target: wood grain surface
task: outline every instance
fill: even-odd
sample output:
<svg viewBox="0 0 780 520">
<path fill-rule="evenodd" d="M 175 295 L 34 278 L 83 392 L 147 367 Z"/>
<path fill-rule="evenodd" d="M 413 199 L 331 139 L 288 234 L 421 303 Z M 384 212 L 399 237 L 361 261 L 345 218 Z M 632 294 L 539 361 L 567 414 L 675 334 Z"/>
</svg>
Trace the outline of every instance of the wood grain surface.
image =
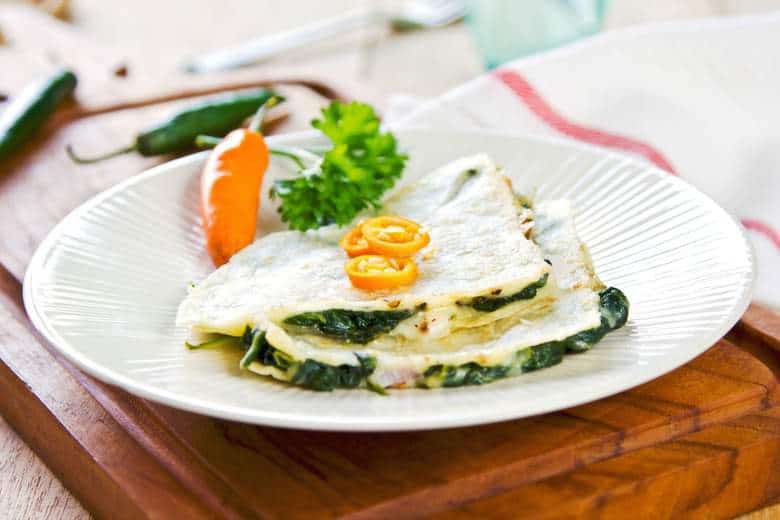
<svg viewBox="0 0 780 520">
<path fill-rule="evenodd" d="M 11 429 L 9 425 L 0 416 L 0 476 L 0 510 L 8 518 L 79 518 L 86 515 L 86 512 L 78 501 L 64 487 L 45 465 Z"/>
<path fill-rule="evenodd" d="M 780 494 L 780 478 L 776 471 L 780 458 L 780 408 L 774 408 L 761 412 L 747 415 L 678 437 L 671 441 L 588 465 L 563 475 L 519 488 L 448 511 L 446 518 L 517 518 L 520 504 L 524 515 L 530 518 L 563 518 L 567 517 L 613 519 L 625 518 L 629 510 L 634 518 L 676 518 L 680 517 L 727 518 L 743 513 L 745 509 L 759 507 Z"/>
<path fill-rule="evenodd" d="M 58 220 L 87 197 L 157 161 L 130 157 L 76 171 L 64 158 L 61 147 L 68 142 L 84 143 L 84 153 L 124 142 L 132 131 L 188 102 L 195 94 L 239 84 L 259 84 L 277 79 L 312 80 L 332 93 L 349 92 L 381 104 L 385 93 L 424 84 L 415 94 L 432 94 L 474 75 L 479 65 L 462 27 L 405 39 L 392 51 L 370 42 L 345 55 L 332 49 L 297 56 L 283 67 L 276 64 L 184 83 L 170 68 L 183 51 L 244 38 L 252 25 L 211 38 L 189 26 L 176 32 L 181 45 L 148 64 L 154 38 L 129 50 L 84 41 L 84 34 L 43 20 L 37 33 L 24 11 L 0 10 L 0 24 L 25 56 L 0 50 L 0 69 L 19 73 L 0 76 L 0 91 L 12 91 L 59 60 L 74 64 L 85 79 L 79 89 L 80 105 L 71 106 L 19 157 L 0 180 L 0 282 L 0 396 L 0 412 L 85 506 L 98 517 L 333 517 L 406 517 L 448 511 L 447 515 L 557 517 L 572 515 L 622 517 L 628 510 L 640 517 L 674 516 L 725 517 L 749 511 L 777 498 L 780 488 L 773 471 L 778 457 L 777 360 L 771 349 L 778 347 L 778 315 L 755 306 L 730 337 L 684 368 L 624 394 L 555 414 L 478 428 L 402 434 L 354 435 L 278 430 L 214 420 L 150 403 L 91 379 L 48 350 L 26 320 L 19 300 L 19 279 L 36 244 Z M 22 462 L 19 439 L 5 434 L 0 442 L 18 450 L 0 462 L 0 512 L 11 518 L 84 516 L 83 512 L 28 452 Z M 286 128 L 301 128 L 323 98 L 303 86 L 288 91 L 296 109 Z M 170 7 L 143 1 L 133 7 L 160 14 L 138 28 L 142 16 L 131 17 L 113 33 L 163 30 Z M 412 49 L 423 40 L 444 50 L 428 67 L 428 78 L 411 78 L 402 71 L 423 69 L 425 55 Z M 675 15 L 706 14 L 734 9 L 729 2 L 690 2 Z M 105 2 L 76 2 L 73 16 L 87 25 L 99 23 L 97 18 L 84 21 L 88 9 L 101 14 Z M 9 498 L 4 491 L 21 489 L 25 478 L 35 483 L 27 501 L 19 493 Z M 130 76 L 122 80 L 110 75 L 119 62 L 129 64 Z M 371 53 L 384 60 L 380 68 L 360 63 Z M 391 61 L 414 54 L 409 70 Z M 209 13 L 205 3 L 193 2 L 192 10 Z M 665 12 L 662 7 L 644 12 L 639 19 Z M 350 71 L 333 84 L 333 70 Z M 322 3 L 306 16 L 323 15 Z M 131 110 L 113 111 L 117 105 L 139 106 Z M 16 473 L 22 468 L 35 473 L 34 477 Z M 760 8 L 772 2 L 745 2 Z M 458 65 L 452 58 L 470 52 Z M 299 11 L 287 5 L 280 13 Z M 300 22 L 288 14 L 289 25 Z"/>
</svg>

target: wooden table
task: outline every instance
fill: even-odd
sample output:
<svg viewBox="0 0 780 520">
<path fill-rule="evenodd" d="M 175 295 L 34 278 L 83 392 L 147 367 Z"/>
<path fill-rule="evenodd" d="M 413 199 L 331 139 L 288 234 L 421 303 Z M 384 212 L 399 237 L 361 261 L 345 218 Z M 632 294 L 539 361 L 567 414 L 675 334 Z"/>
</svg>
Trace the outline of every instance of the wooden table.
<svg viewBox="0 0 780 520">
<path fill-rule="evenodd" d="M 113 3 L 97 0 L 74 0 L 72 23 L 77 30 L 99 41 L 121 44 L 128 54 L 116 57 L 117 65 L 130 58 L 152 60 L 162 69 L 176 66 L 184 56 L 215 46 L 238 42 L 264 32 L 284 29 L 365 3 L 355 0 L 276 2 L 268 0 L 222 0 L 217 3 L 207 0 L 189 0 L 184 15 L 181 2 L 163 2 L 147 0 Z M 455 26 L 442 30 L 392 37 L 381 31 L 370 31 L 337 39 L 310 50 L 291 54 L 287 62 L 299 66 L 309 66 L 338 78 L 337 82 L 359 90 L 362 96 L 382 104 L 389 94 L 401 92 L 421 96 L 435 95 L 478 74 L 482 67 L 464 26 Z M 86 512 L 4 421 L 0 418 L 0 516 L 8 518 L 79 518 L 87 516 Z M 780 8 L 780 0 L 751 0 L 733 1 L 701 0 L 682 3 L 671 0 L 648 3 L 641 0 L 621 0 L 614 3 L 608 23 L 608 28 L 655 20 L 719 15 L 776 8 Z M 756 519 L 780 513 L 780 509 L 769 509 L 752 514 Z M 173 30 L 171 20 L 177 20 Z"/>
</svg>

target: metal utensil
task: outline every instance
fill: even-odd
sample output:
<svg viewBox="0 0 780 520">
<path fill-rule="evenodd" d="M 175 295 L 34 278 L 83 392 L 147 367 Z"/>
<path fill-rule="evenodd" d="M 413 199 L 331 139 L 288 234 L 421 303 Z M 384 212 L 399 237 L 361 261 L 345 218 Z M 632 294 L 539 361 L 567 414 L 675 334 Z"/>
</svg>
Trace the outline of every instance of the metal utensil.
<svg viewBox="0 0 780 520">
<path fill-rule="evenodd" d="M 464 17 L 465 9 L 462 0 L 413 0 L 403 5 L 400 10 L 393 12 L 378 10 L 352 10 L 338 16 L 315 22 L 300 28 L 255 39 L 237 46 L 221 49 L 194 58 L 185 64 L 185 69 L 190 72 L 200 73 L 237 68 L 266 60 L 284 52 L 330 37 L 374 24 L 391 23 L 398 30 L 440 27 L 454 22 Z"/>
</svg>

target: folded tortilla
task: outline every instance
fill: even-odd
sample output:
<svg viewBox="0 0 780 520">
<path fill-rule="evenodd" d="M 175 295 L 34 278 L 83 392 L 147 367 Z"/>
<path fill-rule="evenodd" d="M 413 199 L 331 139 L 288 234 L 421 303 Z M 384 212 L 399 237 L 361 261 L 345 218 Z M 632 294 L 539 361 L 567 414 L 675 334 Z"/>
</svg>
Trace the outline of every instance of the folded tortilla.
<svg viewBox="0 0 780 520">
<path fill-rule="evenodd" d="M 392 291 L 366 291 L 353 288 L 344 270 L 347 258 L 337 241 L 347 230 L 334 226 L 313 232 L 302 233 L 293 231 L 271 233 L 246 248 L 192 289 L 179 308 L 177 323 L 201 332 L 240 335 L 248 325 L 260 328 L 275 336 L 285 335 L 295 328 L 284 321 L 301 314 L 330 310 L 365 312 L 378 311 L 413 316 L 414 324 L 426 323 L 426 338 L 445 338 L 455 329 L 479 326 L 519 313 L 538 313 L 540 304 L 549 306 L 553 300 L 545 289 L 550 270 L 537 245 L 525 236 L 526 229 L 518 216 L 518 204 L 506 179 L 486 155 L 478 155 L 456 161 L 403 189 L 385 202 L 383 213 L 400 215 L 421 223 L 431 236 L 430 244 L 417 257 L 420 276 L 412 286 Z M 523 296 L 490 311 L 476 310 L 494 303 L 492 299 L 516 295 L 527 289 Z M 407 323 L 396 332 L 410 336 L 419 336 Z"/>
<path fill-rule="evenodd" d="M 486 155 L 478 155 L 453 162 L 398 191 L 384 203 L 383 213 L 401 215 L 421 223 L 431 235 L 431 244 L 417 256 L 421 276 L 413 286 L 385 292 L 367 292 L 353 288 L 343 270 L 347 258 L 337 241 L 347 230 L 331 227 L 312 232 L 278 232 L 263 237 L 193 288 L 179 308 L 178 323 L 199 332 L 244 336 L 244 349 L 259 348 L 263 355 L 253 357 L 246 366 L 256 373 L 316 389 L 369 385 L 376 388 L 421 386 L 430 387 L 485 383 L 501 377 L 556 364 L 566 352 L 587 350 L 607 332 L 624 324 L 628 310 L 626 298 L 616 289 L 605 289 L 595 274 L 587 249 L 576 236 L 573 211 L 568 201 L 545 201 L 532 207 L 514 194 L 509 182 Z M 357 323 L 362 324 L 354 334 L 341 333 Z"/>
</svg>

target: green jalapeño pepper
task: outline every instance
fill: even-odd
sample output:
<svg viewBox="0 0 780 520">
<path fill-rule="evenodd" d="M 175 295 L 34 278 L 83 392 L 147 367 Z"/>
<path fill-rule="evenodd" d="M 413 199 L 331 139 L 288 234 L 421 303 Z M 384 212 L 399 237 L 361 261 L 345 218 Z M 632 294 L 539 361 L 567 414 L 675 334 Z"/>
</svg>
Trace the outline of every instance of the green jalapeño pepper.
<svg viewBox="0 0 780 520">
<path fill-rule="evenodd" d="M 22 146 L 46 121 L 60 104 L 73 93 L 77 83 L 74 73 L 66 69 L 61 69 L 53 74 L 36 83 L 29 86 L 13 99 L 0 116 L 0 162 Z"/>
<path fill-rule="evenodd" d="M 81 164 L 92 163 L 134 151 L 144 156 L 153 156 L 185 151 L 192 148 L 196 137 L 201 134 L 223 136 L 240 126 L 245 119 L 253 114 L 272 97 L 283 99 L 269 89 L 258 89 L 210 99 L 200 104 L 179 112 L 170 119 L 138 134 L 131 145 L 94 158 L 83 158 L 75 154 L 69 145 L 67 151 L 73 161 Z"/>
</svg>

